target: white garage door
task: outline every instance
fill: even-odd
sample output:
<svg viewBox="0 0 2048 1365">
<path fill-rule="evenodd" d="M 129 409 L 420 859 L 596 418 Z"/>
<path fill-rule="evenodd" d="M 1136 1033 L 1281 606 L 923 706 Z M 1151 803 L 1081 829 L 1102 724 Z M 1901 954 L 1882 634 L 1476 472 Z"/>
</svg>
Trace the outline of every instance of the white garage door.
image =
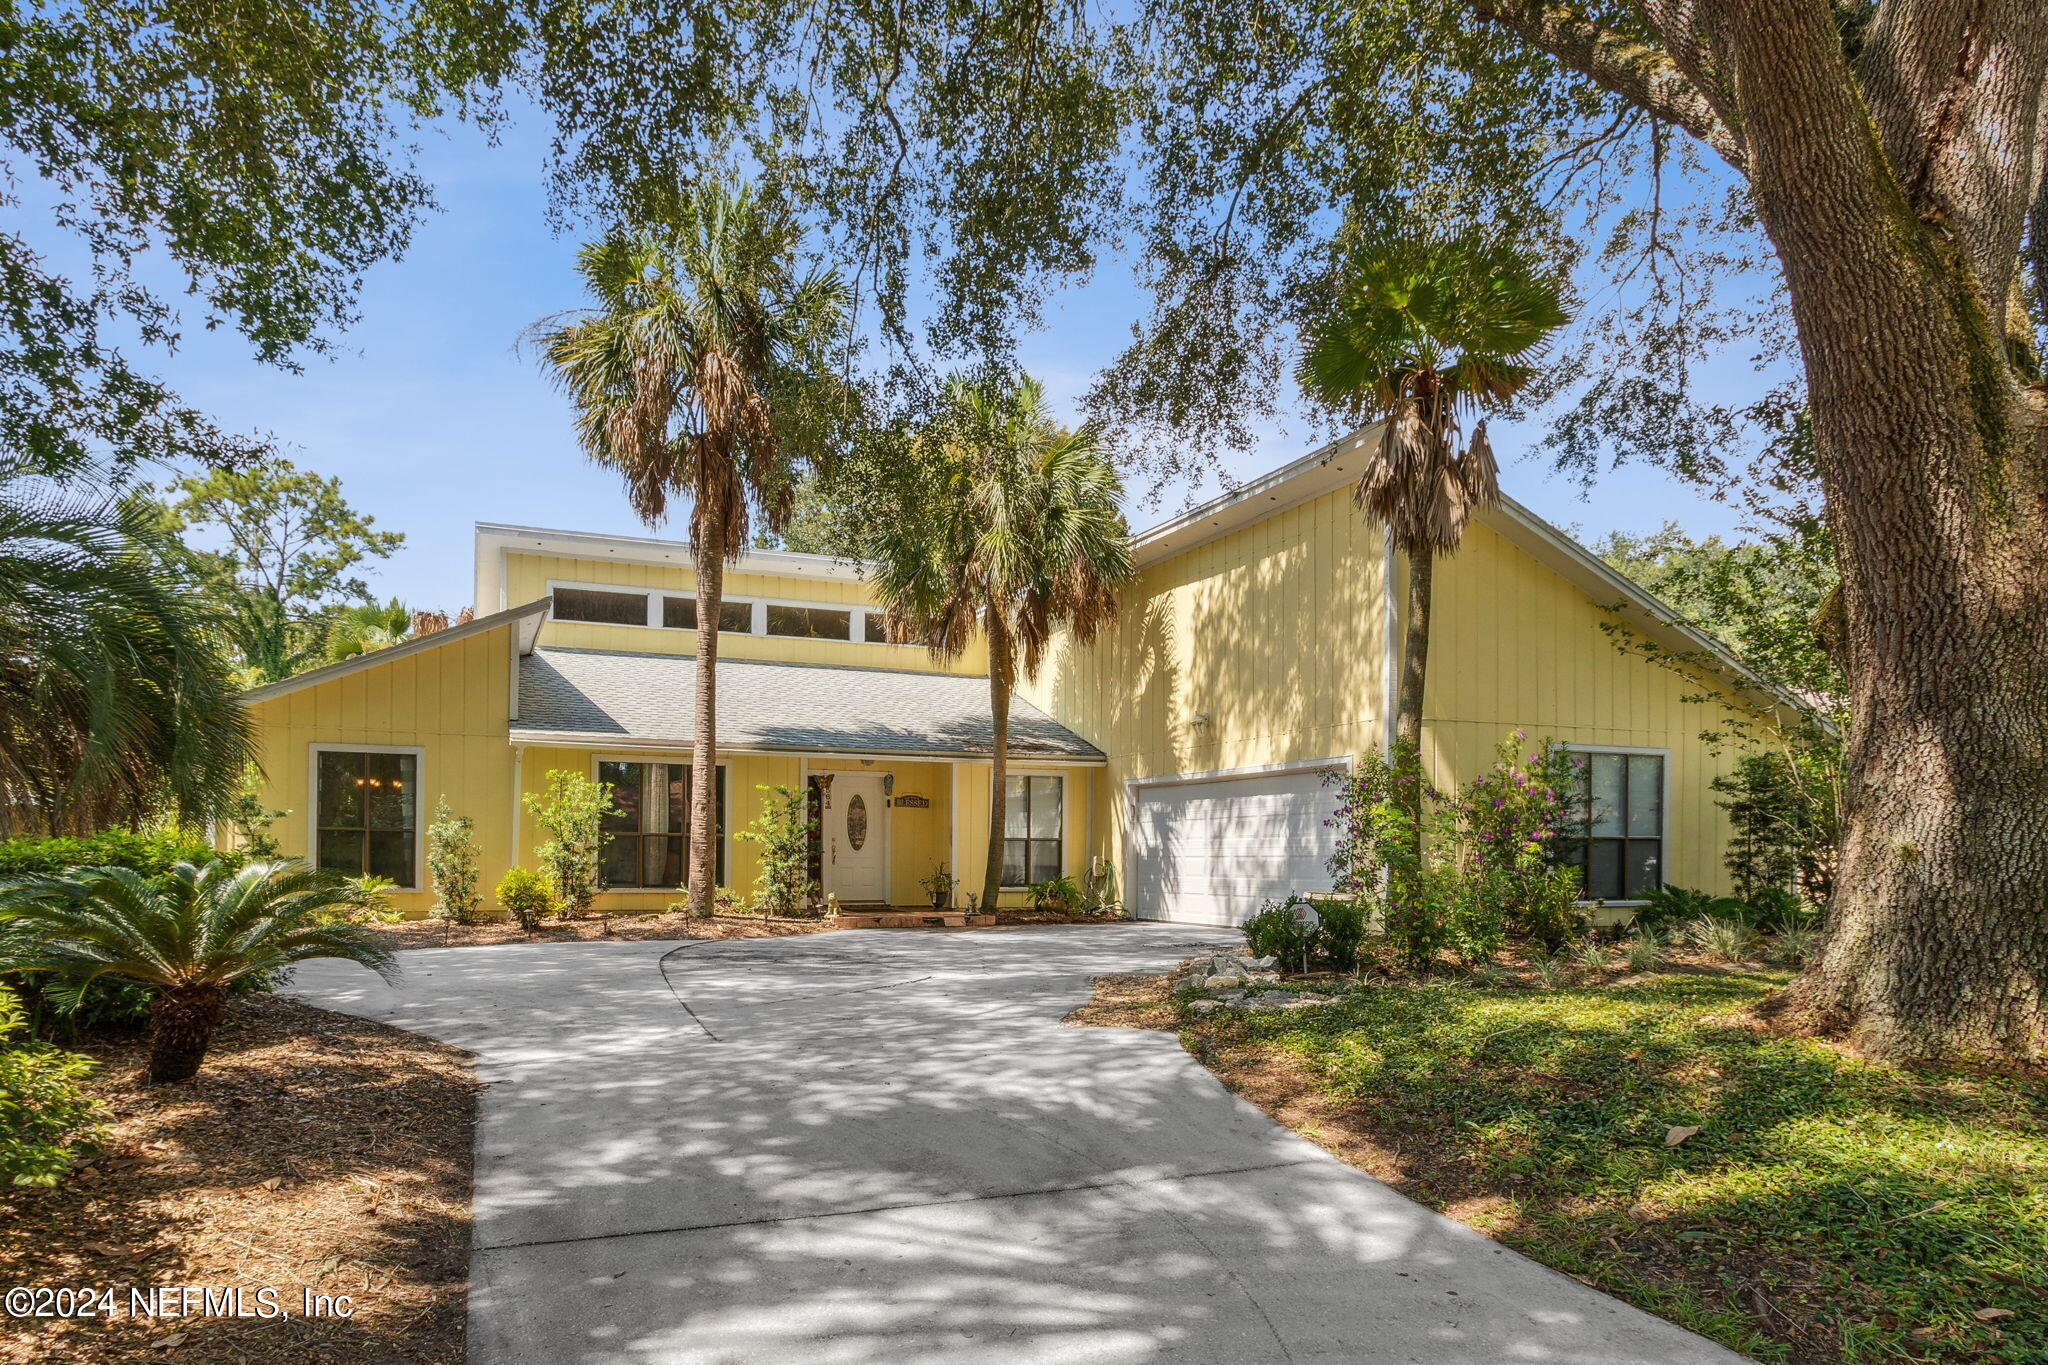
<svg viewBox="0 0 2048 1365">
<path fill-rule="evenodd" d="M 1335 793 L 1324 786 L 1318 769 L 1137 787 L 1131 834 L 1129 905 L 1136 918 L 1237 925 L 1264 905 L 1295 892 L 1326 891 L 1332 883 L 1326 865 L 1335 845 L 1335 829 L 1325 824 L 1336 806 Z"/>
</svg>

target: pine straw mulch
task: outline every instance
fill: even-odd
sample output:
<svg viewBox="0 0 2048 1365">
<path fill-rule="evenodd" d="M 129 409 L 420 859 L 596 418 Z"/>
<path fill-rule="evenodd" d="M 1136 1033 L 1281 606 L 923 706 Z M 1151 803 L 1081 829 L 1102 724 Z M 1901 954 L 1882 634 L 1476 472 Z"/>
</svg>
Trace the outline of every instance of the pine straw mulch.
<svg viewBox="0 0 2048 1365">
<path fill-rule="evenodd" d="M 679 911 L 656 914 L 614 914 L 545 921 L 528 934 L 513 920 L 496 920 L 464 926 L 440 919 L 420 919 L 371 926 L 390 949 L 485 946 L 511 944 L 613 940 L 746 939 L 810 934 L 829 931 L 837 926 L 830 919 L 789 919 L 754 916 L 718 916 L 708 919 L 693 918 Z"/>
<path fill-rule="evenodd" d="M 140 1083 L 145 1042 L 128 1037 L 69 1044 L 103 1064 L 90 1088 L 111 1112 L 111 1137 L 99 1155 L 57 1189 L 0 1189 L 0 1286 L 115 1287 L 120 1310 L 111 1318 L 7 1324 L 0 1334 L 0 1362 L 188 1361 L 193 1362 L 407 1362 L 458 1365 L 465 1360 L 473 1125 L 478 1088 L 468 1052 L 417 1035 L 273 996 L 238 1001 L 195 1080 L 161 1088 Z M 136 1318 L 127 1313 L 128 1289 L 241 1286 L 250 1291 L 272 1287 L 288 1318 Z M 300 1316 L 304 1290 L 354 1299 L 351 1318 Z"/>
</svg>

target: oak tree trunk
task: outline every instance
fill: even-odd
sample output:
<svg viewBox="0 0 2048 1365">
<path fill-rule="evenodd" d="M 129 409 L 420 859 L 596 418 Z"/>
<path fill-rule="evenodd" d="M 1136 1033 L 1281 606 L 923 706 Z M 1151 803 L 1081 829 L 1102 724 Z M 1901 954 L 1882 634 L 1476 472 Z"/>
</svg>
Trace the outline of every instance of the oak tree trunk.
<svg viewBox="0 0 2048 1365">
<path fill-rule="evenodd" d="M 697 538 L 695 549 L 697 631 L 695 714 L 689 830 L 688 909 L 692 917 L 708 916 L 713 910 L 716 886 L 717 808 L 716 683 L 719 632 L 725 561 L 725 526 L 712 517 Z"/>
<path fill-rule="evenodd" d="M 980 909 L 993 914 L 997 907 L 1004 859 L 1007 767 L 1007 747 L 1011 686 L 1009 681 L 1010 669 L 1009 639 L 1002 630 L 987 631 L 988 638 L 993 744 L 989 796 L 989 825 L 986 860 Z"/>
<path fill-rule="evenodd" d="M 1825 942 L 1788 997 L 1796 1013 L 1878 1055 L 1895 1058 L 2039 1057 L 2048 1038 L 2048 492 L 2048 395 L 2019 383 L 2006 353 L 2007 291 L 1986 295 L 1983 263 L 2018 251 L 1985 239 L 2003 232 L 1999 180 L 1940 171 L 1951 146 L 1930 143 L 1920 170 L 1898 165 L 1911 139 L 1872 137 L 1876 86 L 1867 101 L 1822 4 L 1742 0 L 1718 8 L 1709 33 L 1747 135 L 1754 202 L 1783 265 L 1809 388 L 1816 454 L 1842 570 L 1843 643 L 1853 719 L 1845 753 L 1841 863 Z M 1979 125 L 1950 140 L 1993 147 L 2001 130 Z M 1979 200 L 1937 197 L 1940 186 L 1975 185 Z M 2038 65 L 2027 120 L 2042 118 Z M 2048 21 L 2037 10 L 2028 22 L 2048 41 Z"/>
<path fill-rule="evenodd" d="M 147 1078 L 152 1085 L 189 1080 L 198 1071 L 213 1036 L 226 1014 L 226 992 L 218 986 L 171 987 L 161 991 L 151 1005 L 151 1034 Z"/>
</svg>

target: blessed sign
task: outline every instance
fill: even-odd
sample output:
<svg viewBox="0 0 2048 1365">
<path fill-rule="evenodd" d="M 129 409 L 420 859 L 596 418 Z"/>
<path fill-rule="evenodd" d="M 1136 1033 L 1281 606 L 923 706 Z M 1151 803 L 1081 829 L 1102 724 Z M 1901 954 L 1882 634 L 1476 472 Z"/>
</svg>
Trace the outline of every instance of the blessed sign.
<svg viewBox="0 0 2048 1365">
<path fill-rule="evenodd" d="M 893 799 L 893 805 L 898 808 L 906 808 L 927 809 L 930 805 L 929 799 L 923 795 L 906 794 L 897 796 Z"/>
</svg>

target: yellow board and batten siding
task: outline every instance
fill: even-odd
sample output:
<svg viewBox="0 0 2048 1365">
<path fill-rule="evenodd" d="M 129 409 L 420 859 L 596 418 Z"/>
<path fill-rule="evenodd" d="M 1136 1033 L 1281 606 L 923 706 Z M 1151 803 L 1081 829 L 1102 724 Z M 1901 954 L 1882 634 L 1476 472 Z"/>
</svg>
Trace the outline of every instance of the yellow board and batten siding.
<svg viewBox="0 0 2048 1365">
<path fill-rule="evenodd" d="M 1148 563 L 1123 595 L 1120 622 L 1089 647 L 1062 637 L 1024 693 L 1033 703 L 1110 754 L 1098 780 L 1094 852 L 1120 863 L 1127 813 L 1125 782 L 1181 774 L 1216 773 L 1376 751 L 1386 742 L 1386 603 L 1381 533 L 1339 488 Z M 1734 754 L 1711 752 L 1699 732 L 1722 728 L 1730 710 L 1684 699 L 1709 689 L 1699 680 L 1620 649 L 1601 627 L 1610 620 L 1603 607 L 1485 524 L 1473 525 L 1461 550 L 1437 565 L 1424 742 L 1428 774 L 1440 788 L 1465 783 L 1485 769 L 1502 737 L 1520 728 L 1533 740 L 1664 749 L 1668 755 L 1665 882 L 1724 890 L 1727 824 L 1708 783 L 1732 767 Z M 1405 575 L 1397 575 L 1395 602 L 1405 602 Z"/>
<path fill-rule="evenodd" d="M 720 632 L 719 652 L 725 658 L 975 675 L 986 672 L 985 650 L 978 642 L 956 660 L 938 661 L 921 646 Z M 504 558 L 505 590 L 508 603 L 534 601 L 548 595 L 551 584 L 562 583 L 686 594 L 695 591 L 695 573 L 690 567 L 509 551 Z M 731 571 L 725 576 L 723 592 L 726 599 L 762 599 L 847 608 L 876 606 L 873 594 L 865 583 L 841 577 L 801 577 Z M 695 654 L 695 632 L 690 630 L 549 620 L 539 641 L 545 646 L 653 654 Z"/>
<path fill-rule="evenodd" d="M 310 858 L 313 850 L 312 745 L 416 746 L 421 749 L 417 809 L 422 828 L 444 795 L 453 811 L 475 821 L 479 866 L 491 881 L 511 862 L 511 755 L 507 740 L 514 623 L 435 648 L 409 653 L 252 704 L 264 778 L 257 795 L 267 808 L 288 812 L 270 829 L 285 855 Z M 433 901 L 422 859 L 418 871 L 422 886 L 393 894 L 395 907 L 410 915 L 424 914 Z"/>
</svg>

